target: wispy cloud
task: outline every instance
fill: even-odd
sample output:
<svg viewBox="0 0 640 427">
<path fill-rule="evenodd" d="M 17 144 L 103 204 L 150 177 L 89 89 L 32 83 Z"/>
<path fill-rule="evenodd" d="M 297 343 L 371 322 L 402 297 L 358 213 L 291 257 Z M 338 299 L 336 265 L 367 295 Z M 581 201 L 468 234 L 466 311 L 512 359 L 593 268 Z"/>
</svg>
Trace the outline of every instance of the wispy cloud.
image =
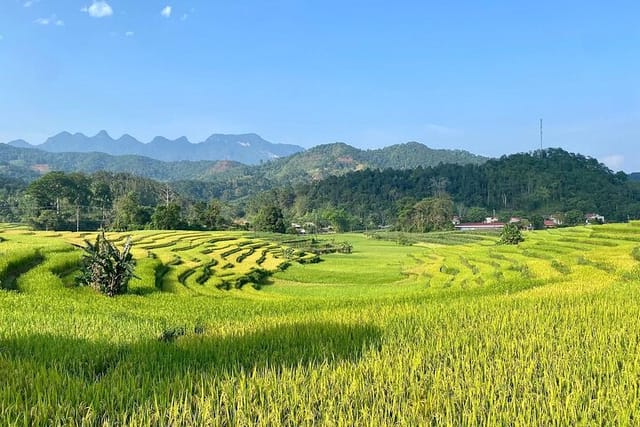
<svg viewBox="0 0 640 427">
<path fill-rule="evenodd" d="M 134 36 L 135 33 L 132 31 L 127 31 L 126 33 L 125 31 L 125 35 L 126 37 L 130 37 Z"/>
<path fill-rule="evenodd" d="M 33 21 L 37 24 L 40 25 L 47 25 L 64 26 L 64 21 L 61 21 L 63 20 L 57 18 L 55 14 L 54 14 L 49 17 L 45 18 L 39 18 Z"/>
<path fill-rule="evenodd" d="M 100 18 L 107 17 L 113 15 L 113 10 L 109 4 L 105 1 L 95 1 L 88 7 L 83 7 L 80 11 L 87 13 L 92 17 L 96 18 Z"/>
<path fill-rule="evenodd" d="M 616 154 L 612 155 L 606 156 L 602 159 L 602 161 L 606 166 L 615 171 L 621 170 L 624 164 L 625 160 L 624 156 Z"/>
<path fill-rule="evenodd" d="M 0 36 L 0 41 L 4 40 L 4 37 L 1 33 Z"/>
<path fill-rule="evenodd" d="M 180 21 L 186 21 L 189 17 L 189 16 L 195 12 L 195 8 L 192 8 L 188 11 L 190 12 L 183 13 L 183 14 L 180 19 L 182 20 Z"/>
<path fill-rule="evenodd" d="M 25 8 L 29 8 L 30 7 L 36 3 L 37 3 L 41 0 L 28 0 L 24 2 L 23 5 Z"/>
<path fill-rule="evenodd" d="M 172 11 L 172 7 L 170 5 L 166 5 L 160 12 L 163 17 L 169 18 L 171 15 Z"/>
</svg>

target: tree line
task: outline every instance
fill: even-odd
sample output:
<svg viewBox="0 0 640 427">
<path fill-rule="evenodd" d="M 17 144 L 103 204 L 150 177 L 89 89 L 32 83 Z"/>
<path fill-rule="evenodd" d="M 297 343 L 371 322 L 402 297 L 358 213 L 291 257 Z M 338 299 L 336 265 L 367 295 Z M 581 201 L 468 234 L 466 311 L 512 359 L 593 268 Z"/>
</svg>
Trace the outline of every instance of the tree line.
<svg viewBox="0 0 640 427">
<path fill-rule="evenodd" d="M 251 183 L 249 179 L 240 181 L 211 183 L 195 181 L 161 182 L 124 173 L 98 172 L 93 174 L 50 172 L 28 184 L 18 179 L 0 175 L 0 221 L 25 222 L 38 229 L 59 230 L 93 230 L 97 229 L 128 230 L 145 228 L 166 229 L 196 229 L 211 230 L 239 226 L 260 230 L 279 232 L 307 230 L 311 232 L 330 227 L 338 231 L 386 227 L 406 231 L 424 232 L 452 228 L 451 220 L 454 215 L 467 222 L 478 222 L 495 213 L 503 219 L 513 216 L 527 217 L 538 226 L 550 213 L 570 224 L 584 223 L 584 214 L 591 212 L 603 215 L 609 220 L 622 221 L 640 217 L 640 183 L 629 179 L 625 173 L 614 173 L 594 159 L 557 149 L 505 156 L 480 164 L 461 165 L 449 164 L 406 170 L 365 170 L 327 178 L 316 182 L 274 186 L 267 181 Z M 295 230 L 291 223 L 301 224 Z"/>
<path fill-rule="evenodd" d="M 0 221 L 25 222 L 37 229 L 52 230 L 94 230 L 98 229 L 129 230 L 146 228 L 169 229 L 219 229 L 227 223 L 223 204 L 214 199 L 207 201 L 189 200 L 176 193 L 169 183 L 163 183 L 125 173 L 98 172 L 90 175 L 81 173 L 50 172 L 29 184 L 12 181 L 13 186 L 3 185 L 2 197 L 0 201 Z"/>
</svg>

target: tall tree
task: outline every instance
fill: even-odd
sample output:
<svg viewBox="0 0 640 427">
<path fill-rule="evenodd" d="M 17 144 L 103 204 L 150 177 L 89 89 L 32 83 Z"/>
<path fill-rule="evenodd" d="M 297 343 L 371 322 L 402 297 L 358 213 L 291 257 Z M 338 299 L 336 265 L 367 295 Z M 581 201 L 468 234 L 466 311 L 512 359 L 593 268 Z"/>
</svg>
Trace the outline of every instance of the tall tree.
<svg viewBox="0 0 640 427">
<path fill-rule="evenodd" d="M 161 205 L 156 208 L 152 216 L 152 225 L 155 229 L 168 230 L 175 230 L 184 228 L 184 225 L 181 214 L 181 207 L 174 203 L 170 203 L 165 206 Z"/>
<path fill-rule="evenodd" d="M 585 223 L 585 219 L 584 215 L 581 211 L 577 210 L 573 210 L 567 211 L 564 215 L 564 224 L 569 226 L 573 226 L 580 225 Z"/>
<path fill-rule="evenodd" d="M 261 207 L 254 219 L 254 228 L 258 231 L 262 231 L 280 233 L 285 233 L 286 229 L 286 225 L 282 209 L 274 205 L 269 205 Z"/>
<path fill-rule="evenodd" d="M 225 224 L 225 220 L 222 214 L 222 203 L 216 199 L 212 199 L 208 203 L 200 201 L 192 204 L 189 208 L 188 222 L 191 228 L 200 228 L 212 230 L 221 229 Z"/>
<path fill-rule="evenodd" d="M 116 230 L 134 230 L 143 228 L 144 226 L 150 219 L 148 212 L 141 206 L 135 193 L 130 193 L 119 198 L 115 202 L 114 209 L 115 213 L 114 217 L 113 226 Z"/>
<path fill-rule="evenodd" d="M 431 197 L 423 199 L 416 203 L 408 210 L 406 210 L 401 218 L 401 230 L 413 232 L 426 232 L 453 229 L 452 220 L 454 209 L 453 203 L 450 197 L 446 195 L 438 197 Z"/>
</svg>

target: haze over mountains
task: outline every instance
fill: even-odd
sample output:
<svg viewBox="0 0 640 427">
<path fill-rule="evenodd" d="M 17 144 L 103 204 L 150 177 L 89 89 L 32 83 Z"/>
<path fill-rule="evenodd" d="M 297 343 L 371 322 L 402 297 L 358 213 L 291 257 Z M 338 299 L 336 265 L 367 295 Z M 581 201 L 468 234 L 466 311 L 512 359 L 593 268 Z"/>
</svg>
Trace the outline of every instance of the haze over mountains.
<svg viewBox="0 0 640 427">
<path fill-rule="evenodd" d="M 213 134 L 204 141 L 197 143 L 190 142 L 185 136 L 172 140 L 159 135 L 148 143 L 143 143 L 130 135 L 126 134 L 117 139 L 112 138 L 106 131 L 102 130 L 93 137 L 78 133 L 62 132 L 49 138 L 43 143 L 39 145 L 33 145 L 21 139 L 9 142 L 8 145 L 20 148 L 35 148 L 54 153 L 65 153 L 69 152 L 80 153 L 98 152 L 113 155 L 138 155 L 164 161 L 174 161 L 189 160 L 193 161 L 210 160 L 230 160 L 250 165 L 287 156 L 304 150 L 304 148 L 296 145 L 270 143 L 254 133 L 237 135 Z"/>
</svg>

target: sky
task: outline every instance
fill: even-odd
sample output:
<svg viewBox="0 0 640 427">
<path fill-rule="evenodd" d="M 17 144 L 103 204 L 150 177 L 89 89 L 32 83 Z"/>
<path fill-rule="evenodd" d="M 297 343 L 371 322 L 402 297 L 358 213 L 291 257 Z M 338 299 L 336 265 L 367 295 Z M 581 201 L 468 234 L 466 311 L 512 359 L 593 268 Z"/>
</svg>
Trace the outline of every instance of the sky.
<svg viewBox="0 0 640 427">
<path fill-rule="evenodd" d="M 157 135 L 173 138 L 184 136 L 197 143 L 214 133 L 257 133 L 271 142 L 296 144 L 306 147 L 340 141 L 361 148 L 376 148 L 415 140 L 434 148 L 462 149 L 491 157 L 540 148 L 539 119 L 543 118 L 543 146 L 556 147 L 598 158 L 613 170 L 640 171 L 640 54 L 640 1 L 549 1 L 527 2 L 502 1 L 254 0 L 0 0 L 0 143 L 20 138 L 36 144 L 64 130 L 92 135 L 105 128 L 115 138 L 127 132 L 145 143 Z"/>
</svg>

